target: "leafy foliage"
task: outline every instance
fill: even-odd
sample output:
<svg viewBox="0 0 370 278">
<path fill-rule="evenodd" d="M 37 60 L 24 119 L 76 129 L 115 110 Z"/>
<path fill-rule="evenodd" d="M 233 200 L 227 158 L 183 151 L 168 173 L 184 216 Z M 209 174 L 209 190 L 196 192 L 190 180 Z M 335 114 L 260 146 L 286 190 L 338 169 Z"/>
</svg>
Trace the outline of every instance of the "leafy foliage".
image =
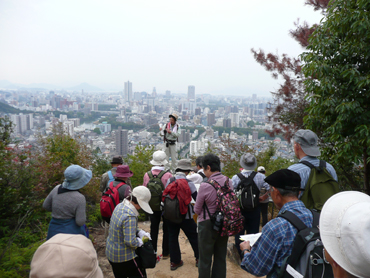
<svg viewBox="0 0 370 278">
<path fill-rule="evenodd" d="M 140 142 L 136 147 L 133 155 L 127 155 L 127 156 L 124 160 L 129 166 L 130 164 L 130 169 L 133 173 L 134 175 L 130 178 L 132 186 L 132 188 L 136 187 L 138 185 L 142 185 L 143 183 L 143 178 L 146 172 L 150 170 L 152 166 L 150 162 L 155 151 L 155 147 L 152 145 L 143 146 Z"/>
<path fill-rule="evenodd" d="M 349 0 L 347 1 L 336 1 L 332 3 L 327 12 L 326 20 L 318 27 L 311 37 L 307 52 L 301 55 L 306 63 L 303 70 L 307 78 L 305 84 L 309 94 L 308 99 L 310 103 L 305 120 L 305 124 L 320 135 L 322 142 L 323 157 L 330 160 L 342 176 L 343 180 L 354 189 L 363 190 L 370 194 L 369 178 L 370 174 L 370 126 L 369 122 L 370 114 L 370 50 L 369 46 L 370 38 L 370 1 L 361 1 Z"/>
<path fill-rule="evenodd" d="M 266 170 L 266 176 L 267 176 L 273 173 L 278 170 L 287 168 L 293 163 L 286 159 L 279 157 L 278 157 L 274 159 L 275 154 L 276 156 L 277 147 L 271 142 L 267 150 L 263 152 L 261 152 L 256 156 L 258 164 L 258 166 L 264 166 Z"/>
<path fill-rule="evenodd" d="M 288 141 L 298 129 L 305 128 L 305 124 L 302 120 L 306 114 L 305 110 L 308 106 L 308 102 L 305 97 L 307 96 L 307 91 L 304 83 L 305 77 L 302 72 L 302 61 L 298 58 L 292 58 L 285 54 L 281 55 L 270 53 L 266 54 L 262 49 L 258 50 L 251 49 L 255 59 L 259 63 L 268 71 L 272 72 L 272 77 L 276 79 L 279 77 L 284 81 L 278 90 L 272 93 L 273 97 L 273 102 L 269 108 L 269 114 L 268 118 L 273 127 L 272 131 L 266 131 L 272 136 L 282 133 Z M 295 24 L 296 30 L 290 30 L 291 35 L 301 46 L 306 47 L 309 45 L 309 38 L 314 31 L 317 25 L 309 26 L 305 21 L 301 26 L 298 20 Z M 321 10 L 324 12 L 329 4 L 329 0 L 307 0 L 305 4 L 314 7 L 314 10 Z"/>
<path fill-rule="evenodd" d="M 11 139 L 12 125 L 8 118 L 0 118 L 0 174 L 0 277 L 26 277 L 29 270 L 30 261 L 35 250 L 45 240 L 51 214 L 42 208 L 42 204 L 46 196 L 52 188 L 63 180 L 63 171 L 71 164 L 77 164 L 87 168 L 95 163 L 91 151 L 80 141 L 65 134 L 61 125 L 54 126 L 52 135 L 45 137 L 39 136 L 38 146 L 19 145 Z M 99 189 L 100 176 L 93 175 L 92 181 L 80 191 L 85 195 L 87 202 L 87 210 L 88 226 L 101 219 L 98 204 L 100 198 Z M 104 169 L 102 160 L 96 167 L 94 173 L 100 174 Z"/>
</svg>

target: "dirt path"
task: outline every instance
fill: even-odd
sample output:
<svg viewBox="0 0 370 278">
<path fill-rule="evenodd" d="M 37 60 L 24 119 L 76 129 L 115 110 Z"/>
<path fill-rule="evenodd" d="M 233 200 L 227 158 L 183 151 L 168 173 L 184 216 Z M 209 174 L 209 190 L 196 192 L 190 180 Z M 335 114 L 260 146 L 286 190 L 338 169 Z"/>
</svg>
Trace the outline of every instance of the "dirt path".
<svg viewBox="0 0 370 278">
<path fill-rule="evenodd" d="M 193 251 L 190 244 L 182 231 L 181 230 L 179 238 L 181 252 L 184 263 L 184 266 L 179 268 L 175 271 L 170 271 L 170 260 L 161 260 L 154 269 L 147 269 L 147 278 L 175 278 L 194 278 L 198 277 L 198 268 L 195 267 L 195 260 Z M 91 234 L 94 239 L 94 244 L 98 254 L 99 262 L 101 268 L 104 274 L 104 277 L 110 278 L 114 278 L 111 267 L 105 255 L 105 248 L 104 229 L 99 227 L 91 229 Z M 234 239 L 233 237 L 229 239 L 229 246 L 227 262 L 227 277 L 233 278 L 234 277 L 241 277 L 251 278 L 255 276 L 249 274 L 240 268 L 235 259 L 231 254 Z M 150 222 L 146 221 L 147 222 L 140 222 L 139 225 L 140 228 L 149 232 L 150 230 Z M 161 254 L 162 234 L 162 230 L 160 230 L 158 241 L 158 253 Z"/>
</svg>

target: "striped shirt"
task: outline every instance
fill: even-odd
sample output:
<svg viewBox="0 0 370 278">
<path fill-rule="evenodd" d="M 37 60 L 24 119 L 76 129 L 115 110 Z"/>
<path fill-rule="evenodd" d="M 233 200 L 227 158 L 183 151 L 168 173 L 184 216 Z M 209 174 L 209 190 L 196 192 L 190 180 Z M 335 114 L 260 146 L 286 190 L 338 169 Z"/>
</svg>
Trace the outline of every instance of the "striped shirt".
<svg viewBox="0 0 370 278">
<path fill-rule="evenodd" d="M 293 171 L 299 174 L 301 178 L 301 188 L 303 189 L 305 188 L 309 178 L 311 170 L 309 167 L 301 163 L 297 163 L 288 167 L 288 169 Z M 317 167 L 319 166 L 320 161 L 318 158 L 310 156 L 305 156 L 299 161 L 306 161 Z M 338 181 L 337 175 L 335 170 L 332 165 L 326 162 L 326 167 L 328 171 L 332 176 L 334 180 Z M 299 198 L 301 198 L 303 194 L 303 192 L 301 192 L 299 196 Z"/>
<path fill-rule="evenodd" d="M 114 210 L 110 222 L 109 231 L 109 235 L 107 239 L 106 246 L 106 255 L 109 261 L 117 263 L 124 262 L 131 260 L 136 257 L 135 250 L 139 245 L 137 240 L 138 224 L 138 212 L 134 206 L 126 199 L 123 202 L 118 204 Z"/>
<path fill-rule="evenodd" d="M 270 273 L 272 278 L 277 278 L 277 269 L 280 268 L 285 258 L 291 254 L 293 244 L 297 231 L 290 222 L 280 217 L 276 217 L 267 223 L 262 229 L 262 234 L 253 246 L 250 253 L 245 254 L 241 264 L 241 267 L 248 272 L 256 276 L 263 276 Z M 284 204 L 280 211 L 290 211 L 297 215 L 302 222 L 309 227 L 312 227 L 313 216 L 311 212 L 307 209 L 301 201 L 297 200 Z"/>
</svg>

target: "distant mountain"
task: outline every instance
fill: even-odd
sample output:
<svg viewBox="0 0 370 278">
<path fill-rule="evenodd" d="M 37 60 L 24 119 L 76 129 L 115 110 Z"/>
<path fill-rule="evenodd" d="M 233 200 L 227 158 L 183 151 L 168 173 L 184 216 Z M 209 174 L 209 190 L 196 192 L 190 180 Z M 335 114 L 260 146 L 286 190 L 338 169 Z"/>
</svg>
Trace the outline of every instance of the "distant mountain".
<svg viewBox="0 0 370 278">
<path fill-rule="evenodd" d="M 17 109 L 5 103 L 1 102 L 0 103 L 0 112 L 5 113 L 15 114 L 24 112 L 24 111 Z"/>
<path fill-rule="evenodd" d="M 18 89 L 25 90 L 29 89 L 36 90 L 54 90 L 63 89 L 68 90 L 79 91 L 83 90 L 87 92 L 104 91 L 103 89 L 94 86 L 87 83 L 82 83 L 76 86 L 71 87 L 67 87 L 59 86 L 51 84 L 43 83 L 33 83 L 28 85 L 12 83 L 6 80 L 0 80 L 0 89 Z"/>
<path fill-rule="evenodd" d="M 91 85 L 87 83 L 82 83 L 78 85 L 73 87 L 67 88 L 66 89 L 66 90 L 70 90 L 79 91 L 83 90 L 87 92 L 96 91 L 105 91 L 97 87 Z"/>
</svg>

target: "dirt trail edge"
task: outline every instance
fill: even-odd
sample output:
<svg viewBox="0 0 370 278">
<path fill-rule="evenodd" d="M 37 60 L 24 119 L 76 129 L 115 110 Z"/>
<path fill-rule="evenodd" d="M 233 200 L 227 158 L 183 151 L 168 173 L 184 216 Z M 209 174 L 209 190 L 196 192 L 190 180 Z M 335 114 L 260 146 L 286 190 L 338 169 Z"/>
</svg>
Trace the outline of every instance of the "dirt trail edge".
<svg viewBox="0 0 370 278">
<path fill-rule="evenodd" d="M 179 236 L 179 240 L 182 258 L 184 262 L 184 266 L 181 267 L 174 271 L 170 271 L 170 260 L 161 260 L 154 269 L 147 269 L 147 278 L 175 278 L 194 278 L 198 277 L 198 269 L 195 265 L 195 260 L 193 251 L 184 233 L 181 231 Z M 105 246 L 104 229 L 100 227 L 90 229 L 90 233 L 94 240 L 94 245 L 97 251 L 100 266 L 106 278 L 114 278 L 113 272 L 105 254 Z M 229 239 L 229 244 L 227 260 L 227 277 L 244 277 L 248 278 L 256 277 L 242 270 L 236 260 L 233 250 L 234 236 Z M 150 224 L 149 220 L 144 222 L 139 222 L 139 228 L 149 232 L 150 230 Z M 158 240 L 158 253 L 161 254 L 162 234 L 162 229 L 160 229 Z"/>
</svg>

